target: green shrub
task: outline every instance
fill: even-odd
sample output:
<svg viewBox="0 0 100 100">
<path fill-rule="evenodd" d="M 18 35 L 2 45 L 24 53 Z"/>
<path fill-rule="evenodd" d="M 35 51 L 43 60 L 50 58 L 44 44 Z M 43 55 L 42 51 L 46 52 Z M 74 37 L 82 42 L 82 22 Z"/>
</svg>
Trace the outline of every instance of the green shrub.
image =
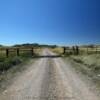
<svg viewBox="0 0 100 100">
<path fill-rule="evenodd" d="M 23 61 L 21 60 L 23 59 L 17 57 L 13 58 L 10 62 L 10 64 L 15 65 L 19 64 Z"/>
<path fill-rule="evenodd" d="M 10 58 L 3 59 L 1 60 L 0 58 L 0 72 L 6 71 L 11 68 L 15 65 L 17 65 L 21 63 L 22 61 L 22 59 L 18 57 L 16 57 L 12 58 L 14 57 Z"/>
<path fill-rule="evenodd" d="M 10 64 L 5 62 L 1 62 L 0 65 L 0 72 L 1 72 L 5 71 L 9 69 L 11 65 Z"/>
</svg>

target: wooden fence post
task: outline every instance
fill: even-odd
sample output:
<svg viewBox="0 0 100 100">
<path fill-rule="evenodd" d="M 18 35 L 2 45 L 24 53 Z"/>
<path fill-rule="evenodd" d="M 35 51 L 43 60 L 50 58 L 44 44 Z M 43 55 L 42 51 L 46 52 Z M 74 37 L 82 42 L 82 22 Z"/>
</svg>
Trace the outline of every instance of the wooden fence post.
<svg viewBox="0 0 100 100">
<path fill-rule="evenodd" d="M 98 49 L 96 45 L 96 55 L 98 53 Z"/>
<path fill-rule="evenodd" d="M 88 53 L 88 46 L 87 48 L 87 55 Z"/>
<path fill-rule="evenodd" d="M 6 57 L 9 57 L 9 49 L 6 49 Z"/>
<path fill-rule="evenodd" d="M 80 47 L 76 46 L 76 53 L 78 56 L 79 52 L 79 48 Z"/>
<path fill-rule="evenodd" d="M 72 49 L 74 55 L 75 53 L 75 47 L 73 45 Z"/>
<path fill-rule="evenodd" d="M 19 48 L 17 48 L 17 56 L 19 56 Z"/>
<path fill-rule="evenodd" d="M 35 49 L 31 48 L 31 53 L 33 57 L 34 55 L 34 50 Z"/>
<path fill-rule="evenodd" d="M 63 47 L 63 54 L 67 53 L 66 52 L 66 47 Z"/>
</svg>

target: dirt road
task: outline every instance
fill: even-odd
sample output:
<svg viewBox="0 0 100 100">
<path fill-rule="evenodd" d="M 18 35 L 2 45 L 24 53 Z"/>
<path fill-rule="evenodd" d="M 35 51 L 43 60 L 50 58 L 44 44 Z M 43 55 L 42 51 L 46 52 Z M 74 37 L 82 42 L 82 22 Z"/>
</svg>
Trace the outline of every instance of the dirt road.
<svg viewBox="0 0 100 100">
<path fill-rule="evenodd" d="M 100 100 L 100 99 L 94 91 L 90 88 L 92 86 L 88 86 L 86 82 L 82 80 L 80 76 L 66 63 L 61 59 L 63 58 L 57 58 L 52 56 L 53 55 L 55 55 L 47 49 L 46 48 L 43 52 L 43 55 L 48 56 L 46 57 L 41 58 L 34 63 L 30 66 L 26 66 L 29 67 L 27 70 L 22 73 L 21 72 L 21 76 L 17 76 L 14 80 L 12 85 L 7 88 L 0 96 L 0 100 Z M 51 55 L 52 57 L 50 57 Z"/>
</svg>

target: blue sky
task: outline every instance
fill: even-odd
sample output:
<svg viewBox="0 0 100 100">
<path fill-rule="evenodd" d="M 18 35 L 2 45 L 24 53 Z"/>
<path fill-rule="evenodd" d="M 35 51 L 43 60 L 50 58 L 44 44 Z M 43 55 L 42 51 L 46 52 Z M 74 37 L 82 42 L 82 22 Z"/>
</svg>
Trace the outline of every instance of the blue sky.
<svg viewBox="0 0 100 100">
<path fill-rule="evenodd" d="M 23 43 L 34 43 L 49 44 L 68 45 L 80 44 L 84 44 L 100 43 L 100 5 L 99 7 L 100 1 L 98 0 L 1 0 L 0 3 L 0 44 L 10 45 L 14 44 Z"/>
</svg>

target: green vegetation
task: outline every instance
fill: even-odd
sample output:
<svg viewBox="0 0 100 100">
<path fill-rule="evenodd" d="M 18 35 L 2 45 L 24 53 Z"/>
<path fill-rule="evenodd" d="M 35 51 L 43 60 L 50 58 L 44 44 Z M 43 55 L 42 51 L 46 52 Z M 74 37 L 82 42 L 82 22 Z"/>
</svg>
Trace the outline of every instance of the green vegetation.
<svg viewBox="0 0 100 100">
<path fill-rule="evenodd" d="M 2 52 L 0 54 L 0 73 L 4 72 L 8 70 L 14 66 L 22 63 L 26 60 L 32 58 L 34 55 L 34 57 L 37 56 L 40 51 L 40 49 L 35 50 L 36 54 L 35 52 L 32 56 L 32 52 L 29 50 L 20 50 L 19 56 L 16 55 L 16 50 L 12 52 L 10 48 L 9 51 L 9 56 L 7 57 L 4 49 L 4 52 L 2 49 Z"/>
<path fill-rule="evenodd" d="M 2 73 L 8 70 L 14 66 L 19 64 L 23 62 L 26 58 L 22 57 L 8 57 L 10 58 L 3 57 L 5 58 L 0 58 L 0 73 Z"/>
<path fill-rule="evenodd" d="M 34 60 L 29 57 L 10 57 L 12 58 L 7 58 L 1 59 L 2 61 L 0 63 L 2 63 L 2 65 L 0 66 L 2 70 L 0 72 L 0 92 L 4 90 L 5 90 L 8 85 L 12 84 L 12 82 L 13 78 L 19 75 L 25 70 L 29 67 L 26 66 L 30 66 L 35 60 L 34 58 Z"/>
<path fill-rule="evenodd" d="M 32 46 L 33 44 L 23 44 L 21 45 L 17 45 L 10 47 L 4 47 L 4 46 L 0 48 L 0 74 L 1 74 L 7 71 L 16 65 L 18 65 L 26 61 L 26 60 L 36 56 L 39 55 L 40 51 L 41 53 L 41 48 L 37 46 L 40 46 L 38 44 L 34 44 L 35 48 L 34 46 L 34 49 Z"/>
</svg>

